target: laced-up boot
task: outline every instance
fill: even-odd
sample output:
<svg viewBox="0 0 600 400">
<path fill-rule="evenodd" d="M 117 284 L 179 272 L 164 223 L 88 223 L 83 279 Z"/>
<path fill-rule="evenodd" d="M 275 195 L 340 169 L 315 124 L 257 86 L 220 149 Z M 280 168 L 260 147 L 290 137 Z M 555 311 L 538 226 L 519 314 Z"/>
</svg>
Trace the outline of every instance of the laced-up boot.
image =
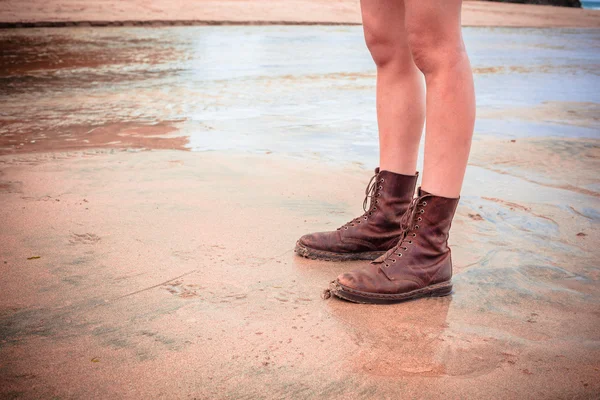
<svg viewBox="0 0 600 400">
<path fill-rule="evenodd" d="M 362 268 L 341 275 L 330 284 L 330 289 L 325 292 L 325 297 L 329 297 L 331 294 L 350 301 L 362 303 L 391 303 L 415 298 L 433 296 L 444 296 L 450 294 L 452 290 L 451 278 L 452 270 L 451 253 L 447 243 L 452 220 L 459 201 L 459 198 L 444 198 L 427 193 L 419 188 L 418 195 L 413 201 L 402 222 L 404 230 L 396 246 L 379 258 Z"/>
<path fill-rule="evenodd" d="M 413 197 L 418 175 L 404 175 L 386 171 L 381 171 L 377 168 L 367 187 L 363 204 L 364 215 L 356 218 L 334 231 L 313 233 L 303 236 L 298 240 L 295 250 L 297 254 L 308 258 L 333 261 L 350 260 L 373 260 L 382 255 L 396 244 L 402 231 L 401 226 L 401 218 L 408 208 Z"/>
</svg>

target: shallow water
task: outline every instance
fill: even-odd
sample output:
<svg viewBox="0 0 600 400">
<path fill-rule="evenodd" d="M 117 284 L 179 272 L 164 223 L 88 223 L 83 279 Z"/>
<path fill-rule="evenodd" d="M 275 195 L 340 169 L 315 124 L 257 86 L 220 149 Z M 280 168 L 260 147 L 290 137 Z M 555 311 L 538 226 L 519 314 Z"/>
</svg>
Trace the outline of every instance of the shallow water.
<svg viewBox="0 0 600 400">
<path fill-rule="evenodd" d="M 581 0 L 582 8 L 593 9 L 600 9 L 600 1 L 596 0 Z"/>
<path fill-rule="evenodd" d="M 103 145 L 116 146 L 153 147 L 149 138 L 157 132 L 145 133 L 143 128 L 150 124 L 167 125 L 190 139 L 186 145 L 179 141 L 171 146 L 200 151 L 229 149 L 256 152 L 266 151 L 304 157 L 375 164 L 377 158 L 376 123 L 374 109 L 374 67 L 363 42 L 361 27 L 281 26 L 221 26 L 217 27 L 109 28 L 82 28 L 5 30 L 0 33 L 0 101 L 2 105 L 0 136 L 0 153 L 58 148 L 73 148 Z M 544 102 L 568 102 L 577 110 L 579 103 L 600 103 L 600 30 L 465 28 L 465 38 L 475 73 L 480 117 L 476 127 L 476 133 L 508 138 L 551 136 L 578 138 L 599 138 L 598 113 L 575 126 L 552 118 L 552 112 L 535 120 L 525 120 L 500 111 L 537 107 Z M 131 135 L 119 124 L 138 127 L 137 135 L 147 137 L 143 143 L 130 143 Z M 96 138 L 91 130 L 109 123 L 114 137 Z M 485 117 L 488 111 L 497 112 L 493 118 Z"/>
<path fill-rule="evenodd" d="M 375 70 L 365 46 L 360 26 L 200 26 L 149 28 L 72 28 L 0 30 L 0 113 L 0 154 L 106 147 L 119 148 L 148 148 L 262 153 L 303 158 L 336 164 L 356 163 L 370 169 L 379 162 L 374 93 Z M 600 145 L 600 29 L 550 29 L 466 28 L 464 32 L 475 75 L 479 112 L 470 164 L 498 173 L 507 174 L 545 185 L 600 196 Z M 467 180 L 475 178 L 473 169 L 468 170 Z"/>
</svg>

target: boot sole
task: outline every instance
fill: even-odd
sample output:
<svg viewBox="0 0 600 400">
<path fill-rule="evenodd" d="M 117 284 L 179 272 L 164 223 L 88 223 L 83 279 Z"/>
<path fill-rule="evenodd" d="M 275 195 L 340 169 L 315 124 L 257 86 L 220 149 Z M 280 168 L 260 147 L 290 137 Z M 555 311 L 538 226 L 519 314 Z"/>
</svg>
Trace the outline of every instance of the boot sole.
<svg viewBox="0 0 600 400">
<path fill-rule="evenodd" d="M 329 295 L 334 295 L 340 298 L 354 303 L 371 304 L 387 304 L 396 303 L 418 298 L 429 297 L 442 297 L 452 294 L 452 285 L 451 281 L 444 282 L 432 285 L 405 293 L 399 294 L 384 294 L 363 292 L 352 289 L 341 284 L 337 281 L 332 282 L 329 290 Z"/>
<path fill-rule="evenodd" d="M 365 260 L 375 260 L 386 252 L 384 251 L 378 251 L 355 253 L 339 253 L 313 249 L 305 246 L 297 242 L 294 251 L 300 256 L 314 260 L 335 261 Z"/>
</svg>

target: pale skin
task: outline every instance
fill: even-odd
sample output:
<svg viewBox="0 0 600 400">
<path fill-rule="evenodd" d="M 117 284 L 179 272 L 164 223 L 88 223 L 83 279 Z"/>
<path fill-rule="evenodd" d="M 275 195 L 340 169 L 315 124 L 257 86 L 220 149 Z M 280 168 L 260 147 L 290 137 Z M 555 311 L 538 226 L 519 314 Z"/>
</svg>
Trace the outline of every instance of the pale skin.
<svg viewBox="0 0 600 400">
<path fill-rule="evenodd" d="M 366 42 L 377 68 L 377 113 L 380 148 L 380 169 L 407 175 L 415 174 L 418 151 L 424 124 L 426 118 L 424 166 L 421 185 L 424 190 L 435 195 L 455 198 L 460 195 L 470 149 L 475 117 L 475 97 L 471 67 L 463 42 L 460 22 L 461 0 L 360 0 Z"/>
</svg>

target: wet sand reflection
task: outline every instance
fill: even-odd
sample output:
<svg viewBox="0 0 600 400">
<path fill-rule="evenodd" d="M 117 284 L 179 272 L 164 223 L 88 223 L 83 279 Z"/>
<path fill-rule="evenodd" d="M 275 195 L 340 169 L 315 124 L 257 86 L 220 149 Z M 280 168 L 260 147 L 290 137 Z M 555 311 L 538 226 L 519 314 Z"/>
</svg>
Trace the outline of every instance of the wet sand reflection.
<svg viewBox="0 0 600 400">
<path fill-rule="evenodd" d="M 368 375 L 397 377 L 402 376 L 440 376 L 448 374 L 446 362 L 443 356 L 445 339 L 444 334 L 448 326 L 447 318 L 452 296 L 442 298 L 434 298 L 407 302 L 399 305 L 379 306 L 340 304 L 332 304 L 331 311 L 350 331 L 359 348 L 356 353 L 348 356 L 348 366 L 357 372 Z"/>
</svg>

